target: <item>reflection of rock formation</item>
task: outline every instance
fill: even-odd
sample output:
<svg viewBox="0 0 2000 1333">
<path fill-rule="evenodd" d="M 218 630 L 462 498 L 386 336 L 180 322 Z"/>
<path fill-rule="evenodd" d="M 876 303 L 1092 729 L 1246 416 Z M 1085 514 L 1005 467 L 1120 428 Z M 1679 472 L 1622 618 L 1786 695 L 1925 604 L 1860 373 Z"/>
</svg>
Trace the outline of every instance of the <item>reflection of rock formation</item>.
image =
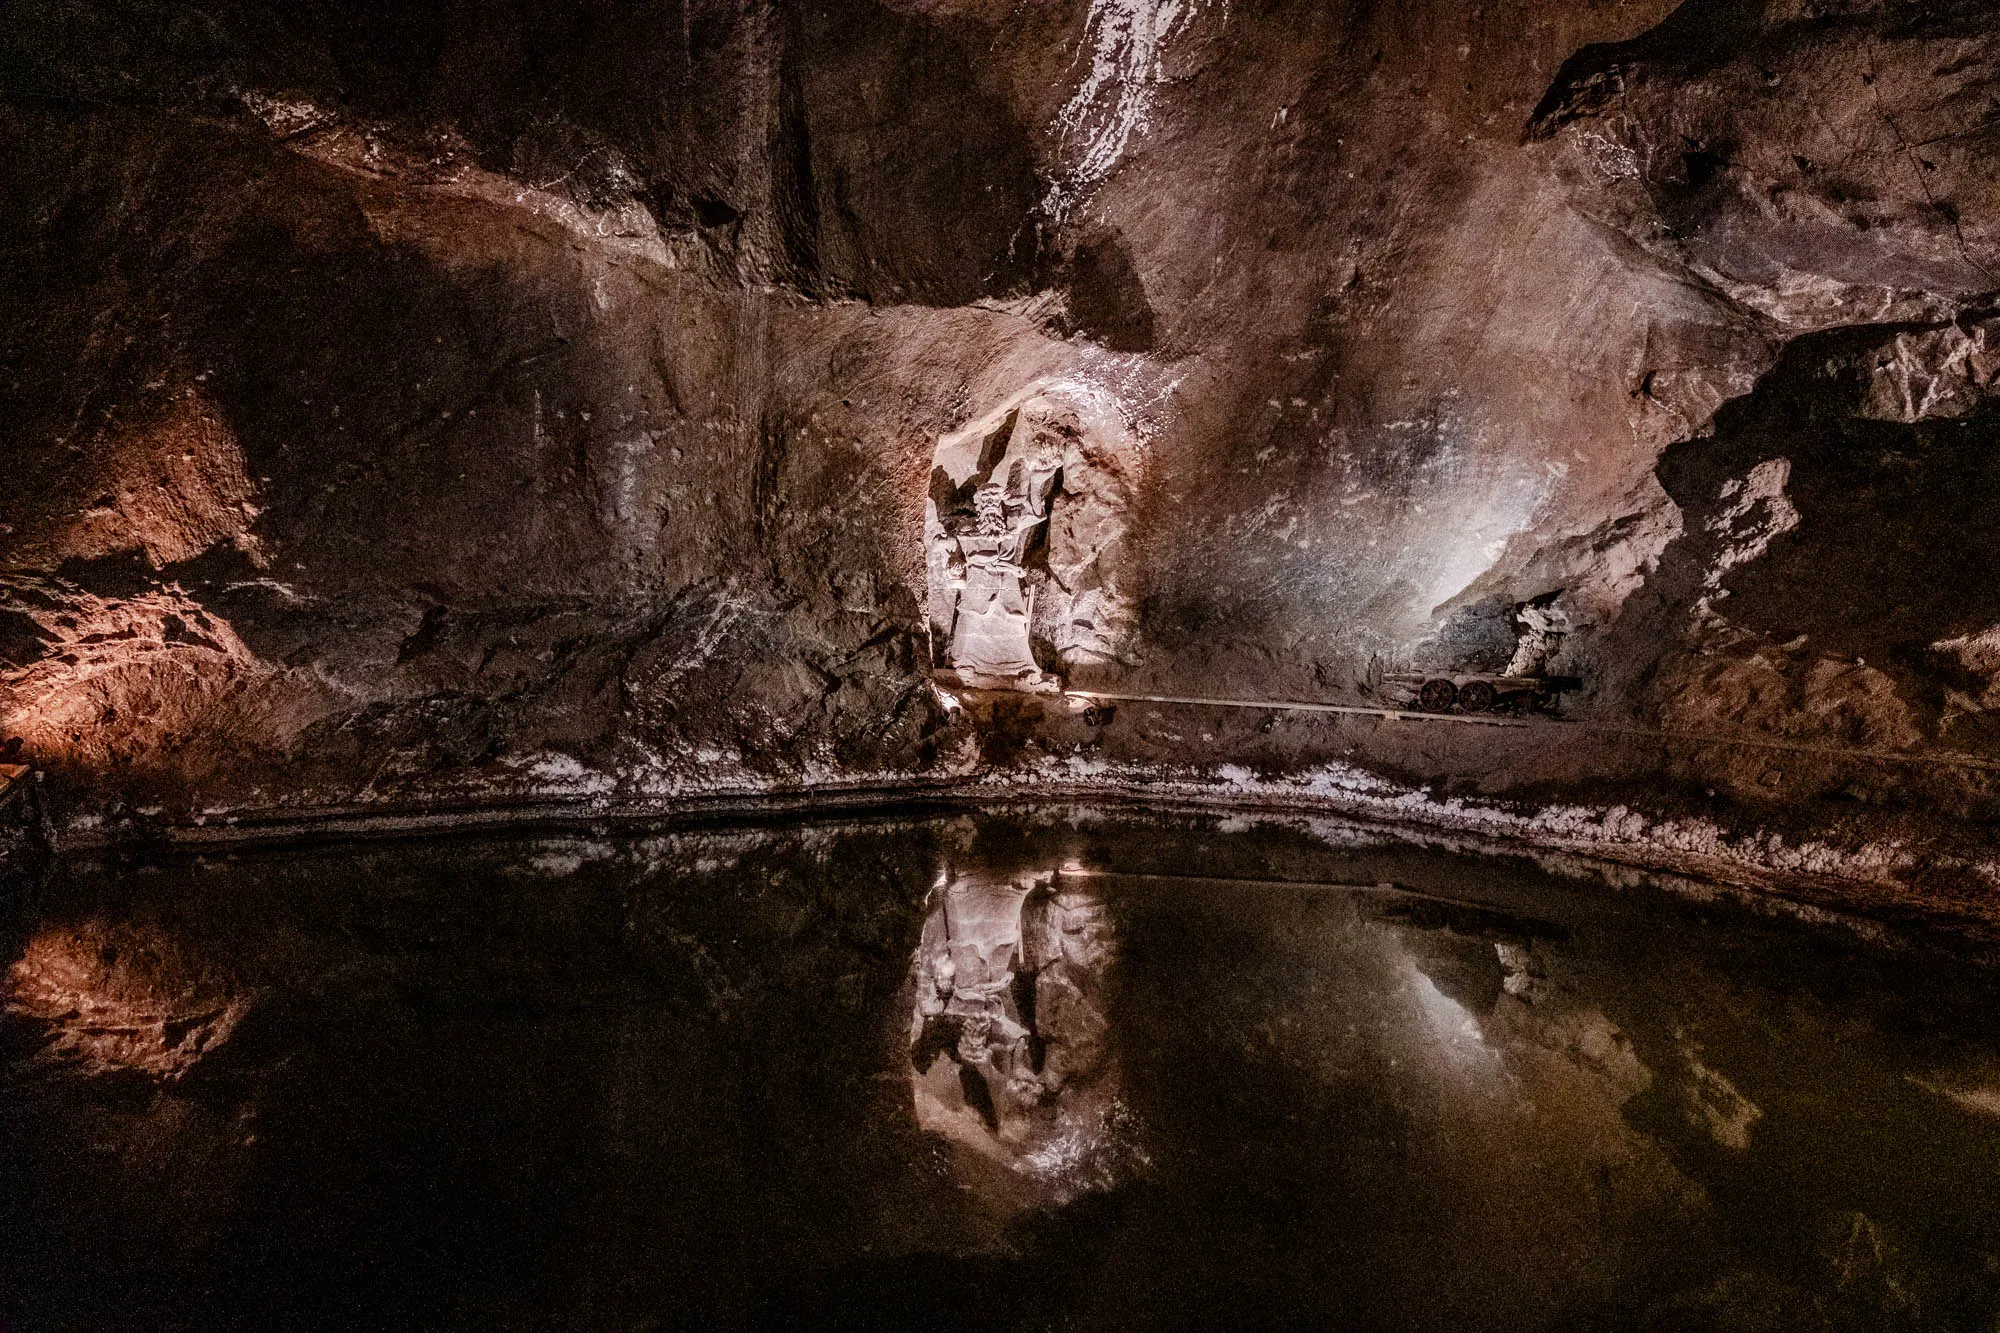
<svg viewBox="0 0 2000 1333">
<path fill-rule="evenodd" d="M 34 1059 L 43 1067 L 65 1067 L 95 1074 L 131 1072 L 178 1080 L 228 1041 L 254 1004 L 254 997 L 187 984 L 171 991 L 146 974 L 173 945 L 147 929 L 97 927 L 88 932 L 47 931 L 31 938 L 22 957 L 0 975 L 0 1012 L 7 1020 L 39 1033 L 42 1042 Z"/>
<path fill-rule="evenodd" d="M 1482 1038 L 1502 1052 L 1517 1077 L 1551 1086 L 1569 1084 L 1568 1104 L 1579 1109 L 1586 1100 L 1619 1112 L 1636 1098 L 1653 1090 L 1677 1120 L 1739 1154 L 1749 1148 L 1754 1127 L 1765 1115 L 1720 1071 L 1703 1062 L 1699 1044 L 1677 1026 L 1671 1034 L 1670 1056 L 1657 1070 L 1640 1057 L 1633 1040 L 1601 1008 L 1549 973 L 1562 952 L 1551 945 L 1560 936 L 1535 922 L 1467 906 L 1410 900 L 1392 902 L 1375 910 L 1376 919 L 1396 922 L 1403 930 L 1402 948 L 1439 991 L 1463 1007 Z M 1627 1137 L 1622 1121 L 1613 1138 Z"/>
<path fill-rule="evenodd" d="M 1121 563 L 1131 495 L 1133 442 L 1116 415 L 1101 404 L 1049 390 L 1036 392 L 939 441 L 925 521 L 932 634 L 945 651 L 940 662 L 969 684 L 990 688 L 1042 688 L 1047 682 L 1034 650 L 1037 643 L 1067 667 L 1116 659 L 1133 623 L 1131 606 L 1121 590 Z"/>
<path fill-rule="evenodd" d="M 1031 1201 L 1057 1202 L 1109 1183 L 1131 1151 L 1121 1139 L 1117 1067 L 1109 1036 L 1103 985 L 1115 952 L 1104 907 L 1098 898 L 1046 876 L 1007 880 L 961 877 L 937 891 L 915 963 L 916 1004 L 911 1035 L 917 1117 L 926 1130 L 943 1134 L 975 1161 L 1003 1165 L 1013 1179 L 1028 1182 Z"/>
</svg>

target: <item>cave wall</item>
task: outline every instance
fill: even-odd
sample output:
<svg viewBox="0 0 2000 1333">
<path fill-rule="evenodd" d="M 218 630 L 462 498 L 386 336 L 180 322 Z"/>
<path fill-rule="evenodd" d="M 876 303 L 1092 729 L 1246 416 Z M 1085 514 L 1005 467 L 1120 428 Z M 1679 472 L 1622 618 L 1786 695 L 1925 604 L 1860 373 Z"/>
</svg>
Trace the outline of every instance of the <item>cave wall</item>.
<svg viewBox="0 0 2000 1333">
<path fill-rule="evenodd" d="M 1382 735 L 1152 730 L 951 729 L 932 692 L 924 513 L 937 441 L 1032 393 L 1085 403 L 1122 426 L 1118 651 L 1093 654 L 1089 682 L 1132 692 L 1368 700 L 1383 670 L 1504 666 L 1522 652 L 1583 682 L 1577 716 L 1914 752 L 1989 753 L 2000 627 L 1987 565 L 1992 300 L 2000 285 L 2000 17 L 1986 4 L 1568 0 L 1563 3 L 884 0 L 425 5 L 15 2 L 0 23 L 0 454 L 1 730 L 21 736 L 77 810 L 174 820 L 242 809 L 823 785 L 1027 767 L 1085 746 L 1141 767 L 1203 760 L 1298 766 L 1341 756 L 1409 782 L 1460 781 L 1528 799 L 1605 784 L 1794 808 L 1832 798 L 1985 817 L 1982 769 L 1802 773 L 1742 751 L 1512 753 Z"/>
</svg>

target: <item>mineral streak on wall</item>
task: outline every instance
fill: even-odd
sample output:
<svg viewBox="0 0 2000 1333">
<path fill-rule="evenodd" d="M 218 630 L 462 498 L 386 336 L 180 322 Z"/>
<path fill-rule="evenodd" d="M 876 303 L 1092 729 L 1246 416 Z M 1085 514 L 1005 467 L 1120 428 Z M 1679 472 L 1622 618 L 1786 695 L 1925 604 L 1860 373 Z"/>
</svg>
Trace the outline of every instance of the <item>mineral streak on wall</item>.
<svg viewBox="0 0 2000 1333">
<path fill-rule="evenodd" d="M 851 0 L 435 10 L 365 0 L 93 7 L 17 0 L 0 26 L 0 457 L 0 726 L 25 740 L 63 820 L 185 822 L 261 809 L 629 799 L 958 776 L 1243 774 L 1395 800 L 1416 786 L 1647 834 L 1851 857 L 1940 837 L 1976 886 L 1993 799 L 1986 769 L 1839 759 L 1837 752 L 1995 756 L 2000 589 L 1984 562 L 2000 505 L 1992 316 L 2000 282 L 2000 12 L 1984 2 L 1594 0 L 1236 5 L 1174 0 Z M 1572 679 L 1570 716 L 1731 741 L 1694 745 L 1136 709 L 1098 730 L 1016 688 L 967 729 L 946 726 L 933 676 L 1150 694 L 1378 702 L 1384 675 L 1489 672 Z"/>
</svg>

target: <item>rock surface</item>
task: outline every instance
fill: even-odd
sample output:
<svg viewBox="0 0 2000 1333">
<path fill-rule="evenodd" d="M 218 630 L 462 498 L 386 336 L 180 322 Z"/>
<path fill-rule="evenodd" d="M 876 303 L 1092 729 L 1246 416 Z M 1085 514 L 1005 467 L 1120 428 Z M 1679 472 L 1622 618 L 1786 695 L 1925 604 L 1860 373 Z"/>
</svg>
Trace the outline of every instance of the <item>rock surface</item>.
<svg viewBox="0 0 2000 1333">
<path fill-rule="evenodd" d="M 1993 697 L 1995 433 L 1993 307 L 2000 290 L 2000 12 L 1960 0 L 1598 0 L 1230 5 L 1197 0 L 839 0 L 817 8 L 750 0 L 413 10 L 376 1 L 16 0 L 1 26 L 0 424 L 0 731 L 21 736 L 76 820 L 180 822 L 259 809 L 616 799 L 1030 771 L 1075 754 L 1152 772 L 1218 762 L 1293 771 L 1339 759 L 1408 786 L 1469 787 L 1514 801 L 1700 803 L 1725 825 L 1864 823 L 1871 839 L 1943 813 L 1978 823 L 1993 814 Z M 1516 670 L 1577 677 L 1570 715 L 1621 728 L 1765 739 L 1809 752 L 1525 731 L 1501 741 L 1360 722 L 1319 728 L 1169 714 L 1096 733 L 1013 706 L 953 731 L 930 688 L 939 613 L 925 520 L 940 443 L 1022 404 L 1070 426 L 1056 495 L 1021 576 L 1040 587 L 1027 635 L 1038 669 L 1122 693 L 1369 701 L 1384 670 Z"/>
</svg>

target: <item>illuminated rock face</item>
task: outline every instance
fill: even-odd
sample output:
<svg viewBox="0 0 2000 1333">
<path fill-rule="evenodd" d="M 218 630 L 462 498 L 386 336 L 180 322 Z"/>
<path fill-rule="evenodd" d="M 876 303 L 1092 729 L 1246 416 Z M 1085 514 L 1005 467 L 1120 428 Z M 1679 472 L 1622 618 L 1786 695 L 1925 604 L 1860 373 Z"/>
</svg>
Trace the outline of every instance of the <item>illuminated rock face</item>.
<svg viewBox="0 0 2000 1333">
<path fill-rule="evenodd" d="M 1011 413 L 1000 426 L 1003 448 L 991 463 L 979 456 L 989 452 L 989 441 L 976 434 L 959 445 L 943 444 L 926 513 L 933 626 L 942 630 L 947 644 L 945 664 L 970 683 L 1031 687 L 1041 682 L 1029 641 L 1032 589 L 1027 580 L 1028 550 L 1044 530 L 1061 468 L 1060 454 L 1044 447 L 1031 430 L 1018 429 Z"/>
<path fill-rule="evenodd" d="M 1060 669 L 1115 663 L 1130 644 L 1136 613 L 1129 594 L 1127 535 L 1140 449 L 1112 407 L 1089 396 L 1047 385 L 939 442 L 925 516 L 931 642 L 947 645 L 937 664 L 973 686 L 1033 689 L 1046 683 L 1034 645 Z"/>
<path fill-rule="evenodd" d="M 1570 706 L 1621 723 L 1733 728 L 1799 744 L 1990 748 L 1989 679 L 1952 649 L 2000 626 L 1979 579 L 1912 569 L 1907 552 L 1986 549 L 1996 504 L 1991 313 L 2000 265 L 1993 100 L 2000 13 L 1976 3 L 1748 6 L 1717 0 L 1224 4 L 1129 0 L 637 4 L 552 25 L 494 6 L 421 13 L 364 0 L 218 9 L 195 0 L 83 24 L 54 2 L 19 0 L 0 33 L 0 125 L 12 170 L 0 224 L 5 269 L 0 721 L 96 813 L 631 796 L 963 772 L 1069 756 L 1079 739 L 1029 717 L 991 732 L 946 729 L 930 688 L 933 666 L 990 683 L 1367 703 L 1381 672 L 1528 670 L 1578 678 Z M 1607 781 L 1807 806 L 1826 795 L 1982 815 L 1985 779 L 1784 770 L 1717 750 L 1661 758 L 1579 741 L 1496 754 L 1372 732 L 1308 736 L 1169 715 L 1089 741 L 1134 771 L 1198 761 L 1284 772 L 1341 761 L 1397 775 L 1588 799 Z M 1797 524 L 1749 541 L 1743 498 L 1779 476 Z"/>
</svg>

